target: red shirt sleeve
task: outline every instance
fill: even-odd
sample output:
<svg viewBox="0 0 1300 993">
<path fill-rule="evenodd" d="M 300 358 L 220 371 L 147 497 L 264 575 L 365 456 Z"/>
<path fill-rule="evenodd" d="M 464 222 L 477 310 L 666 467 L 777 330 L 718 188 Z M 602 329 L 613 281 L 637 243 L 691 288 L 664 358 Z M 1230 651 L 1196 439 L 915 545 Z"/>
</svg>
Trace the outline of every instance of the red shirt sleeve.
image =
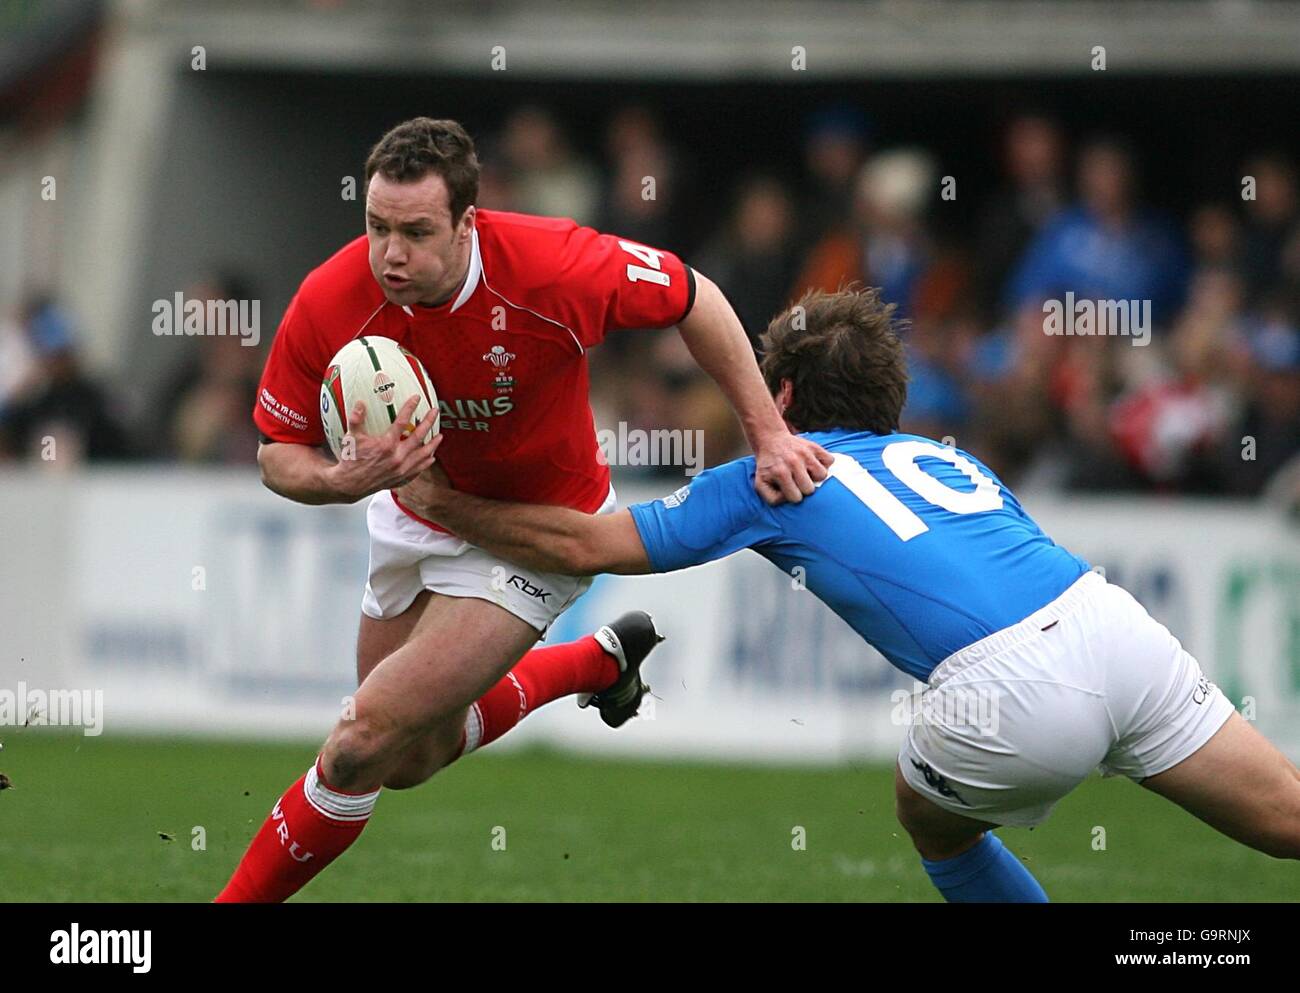
<svg viewBox="0 0 1300 993">
<path fill-rule="evenodd" d="M 599 344 L 608 330 L 669 327 L 681 321 L 694 305 L 695 275 L 676 255 L 585 227 L 575 227 L 564 241 L 559 254 L 556 278 L 551 293 L 584 347 Z"/>
<path fill-rule="evenodd" d="M 276 333 L 259 386 L 252 419 L 260 432 L 272 441 L 313 445 L 322 444 L 325 440 L 318 409 L 320 389 L 325 370 L 309 357 L 320 349 L 312 347 L 319 339 L 298 294 L 294 297 Z"/>
</svg>

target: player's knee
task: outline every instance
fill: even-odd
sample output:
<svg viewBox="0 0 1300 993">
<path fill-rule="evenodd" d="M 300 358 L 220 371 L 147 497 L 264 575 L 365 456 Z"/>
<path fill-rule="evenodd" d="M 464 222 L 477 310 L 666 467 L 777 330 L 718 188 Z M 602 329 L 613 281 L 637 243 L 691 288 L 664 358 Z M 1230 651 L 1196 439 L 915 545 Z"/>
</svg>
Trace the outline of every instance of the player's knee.
<svg viewBox="0 0 1300 993">
<path fill-rule="evenodd" d="M 896 779 L 895 799 L 897 819 L 908 834 L 916 850 L 925 860 L 938 861 L 956 857 L 977 843 L 983 832 L 972 833 L 967 830 L 956 830 L 936 823 L 936 809 L 930 801 L 916 792 L 899 775 Z"/>
<path fill-rule="evenodd" d="M 327 780 L 331 785 L 341 789 L 352 789 L 363 781 L 373 779 L 377 771 L 390 759 L 392 751 L 390 737 L 368 721 L 360 719 L 341 723 L 330 736 L 322 753 L 322 765 Z"/>
</svg>

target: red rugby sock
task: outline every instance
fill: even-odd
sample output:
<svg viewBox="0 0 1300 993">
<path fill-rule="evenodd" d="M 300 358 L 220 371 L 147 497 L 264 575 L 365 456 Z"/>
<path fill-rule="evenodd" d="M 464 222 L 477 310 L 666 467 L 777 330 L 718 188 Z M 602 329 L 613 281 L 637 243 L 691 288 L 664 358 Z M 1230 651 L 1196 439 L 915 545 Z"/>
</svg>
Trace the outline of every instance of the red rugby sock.
<svg viewBox="0 0 1300 993">
<path fill-rule="evenodd" d="M 609 687 L 618 679 L 620 672 L 617 660 L 602 648 L 593 635 L 573 642 L 532 649 L 491 689 L 470 707 L 458 757 L 495 741 L 515 726 L 530 712 L 551 701 L 576 693 L 596 693 Z"/>
<path fill-rule="evenodd" d="M 284 794 L 254 838 L 232 877 L 214 902 L 265 903 L 282 902 L 300 889 L 355 841 L 368 821 L 379 793 L 351 794 L 335 790 L 327 785 L 320 773 L 318 756 L 317 763 Z"/>
</svg>

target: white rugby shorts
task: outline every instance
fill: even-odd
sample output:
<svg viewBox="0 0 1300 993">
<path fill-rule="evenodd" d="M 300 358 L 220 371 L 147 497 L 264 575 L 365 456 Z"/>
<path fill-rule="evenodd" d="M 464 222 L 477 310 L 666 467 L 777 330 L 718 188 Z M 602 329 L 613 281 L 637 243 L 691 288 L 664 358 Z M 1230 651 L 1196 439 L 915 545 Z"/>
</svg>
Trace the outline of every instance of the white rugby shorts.
<svg viewBox="0 0 1300 993">
<path fill-rule="evenodd" d="M 1055 803 L 1098 767 L 1104 775 L 1124 775 L 1137 781 L 1169 769 L 1198 750 L 1221 728 L 1235 708 L 1204 675 L 1196 659 L 1127 592 L 1090 571 L 1052 602 L 1027 618 L 951 655 L 934 670 L 916 706 L 898 757 L 902 774 L 911 787 L 944 809 L 996 824 L 1031 827 L 1045 820 Z"/>
<path fill-rule="evenodd" d="M 424 588 L 446 596 L 476 598 L 496 603 L 544 634 L 552 622 L 591 586 L 592 577 L 575 577 L 534 571 L 500 559 L 458 537 L 431 529 L 408 515 L 396 504 L 388 490 L 373 495 L 366 511 L 370 545 L 369 573 L 362 601 L 362 612 L 374 619 L 390 619 L 404 612 Z M 618 506 L 613 487 L 597 513 L 610 513 Z"/>
</svg>

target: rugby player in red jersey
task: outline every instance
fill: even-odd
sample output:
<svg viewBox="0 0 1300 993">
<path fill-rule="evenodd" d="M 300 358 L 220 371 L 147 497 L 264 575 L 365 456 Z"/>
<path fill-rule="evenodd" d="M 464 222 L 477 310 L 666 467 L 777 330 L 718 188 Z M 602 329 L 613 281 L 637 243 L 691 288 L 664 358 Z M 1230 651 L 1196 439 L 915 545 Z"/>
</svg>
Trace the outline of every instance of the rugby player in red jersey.
<svg viewBox="0 0 1300 993">
<path fill-rule="evenodd" d="M 359 836 L 382 788 L 407 789 L 512 728 L 527 713 L 558 697 L 578 694 L 615 727 L 634 715 L 644 692 L 639 664 L 660 639 L 648 614 L 631 612 L 576 643 L 533 648 L 552 621 L 588 588 L 590 580 L 537 572 L 506 563 L 413 514 L 394 490 L 432 464 L 434 444 L 421 444 L 422 429 L 401 437 L 418 400 L 412 396 L 387 434 L 364 436 L 361 411 L 320 411 L 319 388 L 329 360 L 345 342 L 365 334 L 393 338 L 422 360 L 438 393 L 443 438 L 437 459 L 457 489 L 489 498 L 566 506 L 588 513 L 610 512 L 616 506 L 607 467 L 600 458 L 589 403 L 586 352 L 612 330 L 677 326 L 693 357 L 727 395 L 757 456 L 756 488 L 768 502 L 798 501 L 825 478 L 831 455 L 789 432 L 766 388 L 741 323 L 716 285 L 668 253 L 558 219 L 477 209 L 478 166 L 472 141 L 456 121 L 417 118 L 393 128 L 373 149 L 366 163 L 366 232 L 307 276 L 283 318 L 260 384 L 253 417 L 263 436 L 258 457 L 264 483 L 276 493 L 305 504 L 350 503 L 369 496 L 370 561 L 357 645 L 358 690 L 352 710 L 338 721 L 312 768 L 282 795 L 217 902 L 281 902 L 303 886 Z M 321 416 L 347 416 L 356 457 L 335 462 L 322 451 Z"/>
</svg>

